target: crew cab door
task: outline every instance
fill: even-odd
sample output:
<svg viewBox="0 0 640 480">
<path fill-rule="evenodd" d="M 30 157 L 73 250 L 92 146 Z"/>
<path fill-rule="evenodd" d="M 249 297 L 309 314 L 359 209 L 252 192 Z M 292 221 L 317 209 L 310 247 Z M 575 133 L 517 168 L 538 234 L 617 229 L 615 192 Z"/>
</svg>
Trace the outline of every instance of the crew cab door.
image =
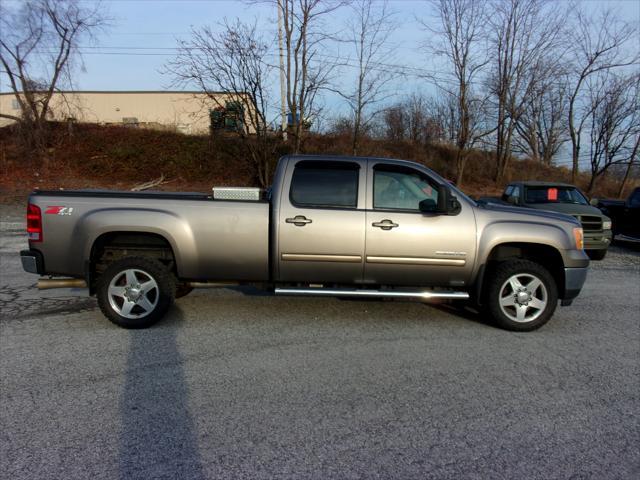
<svg viewBox="0 0 640 480">
<path fill-rule="evenodd" d="M 420 212 L 419 203 L 426 199 L 438 203 L 438 183 L 425 171 L 404 165 L 371 160 L 368 169 L 367 209 L 365 229 L 366 235 L 365 267 L 364 282 L 372 284 L 417 286 L 421 285 L 463 287 L 470 281 L 476 253 L 476 229 L 475 216 L 470 205 L 460 198 L 461 208 L 457 214 L 451 215 Z"/>
<path fill-rule="evenodd" d="M 363 274 L 365 214 L 364 207 L 366 172 L 366 161 L 344 160 L 312 160 L 294 157 L 289 160 L 283 184 L 277 216 L 277 259 L 278 265 L 277 278 L 281 281 L 311 283 L 361 283 Z"/>
</svg>

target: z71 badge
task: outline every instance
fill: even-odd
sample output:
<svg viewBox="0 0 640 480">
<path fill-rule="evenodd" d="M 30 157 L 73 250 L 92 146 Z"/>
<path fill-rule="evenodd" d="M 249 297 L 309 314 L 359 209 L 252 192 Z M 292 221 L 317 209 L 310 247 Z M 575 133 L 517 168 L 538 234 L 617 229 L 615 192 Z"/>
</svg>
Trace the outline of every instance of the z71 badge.
<svg viewBox="0 0 640 480">
<path fill-rule="evenodd" d="M 48 206 L 46 210 L 45 209 L 45 214 L 66 215 L 72 215 L 73 209 L 73 207 L 57 206 Z"/>
</svg>

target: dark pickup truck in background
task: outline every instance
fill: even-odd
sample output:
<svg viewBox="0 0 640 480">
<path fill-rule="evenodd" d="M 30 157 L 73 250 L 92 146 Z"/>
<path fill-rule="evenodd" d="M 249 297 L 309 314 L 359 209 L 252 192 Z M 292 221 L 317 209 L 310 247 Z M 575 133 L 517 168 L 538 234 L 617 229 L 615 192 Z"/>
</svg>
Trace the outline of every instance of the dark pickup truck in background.
<svg viewBox="0 0 640 480">
<path fill-rule="evenodd" d="M 484 197 L 480 200 L 489 203 L 508 204 L 540 210 L 547 210 L 572 216 L 580 222 L 584 231 L 584 249 L 592 260 L 602 260 L 605 256 L 612 239 L 612 223 L 610 218 L 596 207 L 591 205 L 588 199 L 576 186 L 564 183 L 536 181 L 517 181 L 508 184 L 500 198 Z"/>
<path fill-rule="evenodd" d="M 640 241 L 640 187 L 636 187 L 631 193 L 626 200 L 595 200 L 591 201 L 607 216 L 611 219 L 613 235 L 622 240 L 627 240 Z"/>
</svg>

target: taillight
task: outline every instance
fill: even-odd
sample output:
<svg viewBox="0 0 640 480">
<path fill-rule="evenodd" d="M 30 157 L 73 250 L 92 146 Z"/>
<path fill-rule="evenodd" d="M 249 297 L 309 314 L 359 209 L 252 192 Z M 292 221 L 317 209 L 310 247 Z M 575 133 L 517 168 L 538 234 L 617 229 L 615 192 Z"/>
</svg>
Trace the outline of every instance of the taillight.
<svg viewBox="0 0 640 480">
<path fill-rule="evenodd" d="M 29 203 L 27 211 L 27 228 L 28 238 L 30 242 L 40 242 L 43 240 L 43 236 L 41 210 L 38 206 Z"/>
</svg>

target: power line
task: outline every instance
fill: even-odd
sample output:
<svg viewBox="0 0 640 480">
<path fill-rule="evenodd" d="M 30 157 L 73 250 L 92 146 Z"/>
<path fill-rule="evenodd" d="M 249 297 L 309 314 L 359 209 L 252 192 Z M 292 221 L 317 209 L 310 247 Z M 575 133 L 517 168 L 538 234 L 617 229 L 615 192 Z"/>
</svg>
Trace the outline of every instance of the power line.
<svg viewBox="0 0 640 480">
<path fill-rule="evenodd" d="M 99 47 L 83 46 L 78 50 L 81 55 L 88 55 L 129 56 L 170 57 L 175 56 L 186 49 L 183 47 L 124 47 L 120 46 L 112 47 Z M 390 74 L 394 74 L 400 76 L 410 76 L 421 79 L 429 79 L 435 82 L 456 85 L 455 79 L 440 77 L 444 75 L 452 75 L 448 72 L 435 70 L 431 71 L 418 67 L 414 66 L 380 62 L 371 62 L 367 67 L 368 69 Z M 330 60 L 337 66 L 342 66 L 352 68 L 360 68 L 360 66 L 349 62 L 350 58 L 324 54 L 315 54 L 314 56 L 320 59 Z M 125 50 L 137 50 L 135 51 L 86 51 L 86 49 Z M 277 59 L 277 53 L 268 53 L 269 58 Z M 163 50 L 166 52 L 146 52 L 140 50 Z M 51 54 L 56 52 L 39 51 L 39 53 Z M 194 50 L 199 50 L 206 51 L 206 48 L 194 48 Z M 267 64 L 268 66 L 277 68 L 276 64 Z M 320 60 L 313 59 L 313 62 L 318 63 Z"/>
</svg>

